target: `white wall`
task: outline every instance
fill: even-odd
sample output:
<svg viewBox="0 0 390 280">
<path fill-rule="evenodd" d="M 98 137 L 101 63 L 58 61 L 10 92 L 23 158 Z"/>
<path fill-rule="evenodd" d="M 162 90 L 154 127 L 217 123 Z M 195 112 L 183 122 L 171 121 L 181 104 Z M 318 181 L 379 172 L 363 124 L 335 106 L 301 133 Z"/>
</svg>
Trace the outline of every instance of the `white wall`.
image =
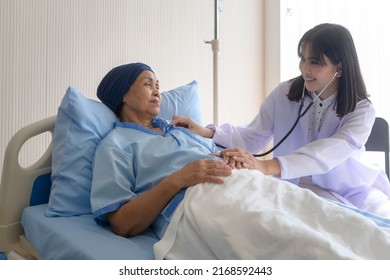
<svg viewBox="0 0 390 280">
<path fill-rule="evenodd" d="M 265 10 L 264 19 L 264 56 L 265 60 L 264 67 L 264 90 L 266 96 L 281 82 L 281 59 L 280 55 L 281 51 L 280 47 L 281 37 L 280 12 L 280 1 L 270 0 L 265 0 L 264 12 Z"/>
<path fill-rule="evenodd" d="M 189 82 L 195 79 L 199 81 L 205 123 L 212 123 L 212 55 L 211 46 L 203 42 L 214 38 L 214 0 L 48 0 L 0 0 L 0 130 L 0 169 L 2 169 L 5 148 L 12 135 L 20 128 L 30 123 L 55 114 L 67 87 L 72 84 L 90 98 L 95 99 L 96 88 L 101 78 L 108 70 L 117 65 L 130 62 L 141 61 L 151 65 L 160 79 L 162 89 L 167 90 Z M 263 97 L 264 70 L 263 26 L 264 0 L 221 0 L 220 25 L 220 110 L 219 119 L 221 123 L 227 121 L 237 124 L 249 122 L 256 113 Z M 32 163 L 43 150 L 42 142 L 49 142 L 48 135 L 26 145 L 31 152 L 19 156 L 23 166 Z"/>
</svg>

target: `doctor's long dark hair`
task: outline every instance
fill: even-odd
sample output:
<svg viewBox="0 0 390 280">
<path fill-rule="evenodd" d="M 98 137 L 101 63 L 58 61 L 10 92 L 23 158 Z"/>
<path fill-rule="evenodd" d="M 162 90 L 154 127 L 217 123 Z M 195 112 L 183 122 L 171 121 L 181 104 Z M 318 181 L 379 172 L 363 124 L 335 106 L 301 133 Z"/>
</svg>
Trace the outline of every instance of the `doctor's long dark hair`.
<svg viewBox="0 0 390 280">
<path fill-rule="evenodd" d="M 355 110 L 357 103 L 363 99 L 369 99 L 360 69 L 359 62 L 353 39 L 349 31 L 341 25 L 325 23 L 316 26 L 305 33 L 299 42 L 298 47 L 298 56 L 301 56 L 302 50 L 305 45 L 309 46 L 311 56 L 318 58 L 322 65 L 325 65 L 324 54 L 335 66 L 341 62 L 342 68 L 342 74 L 339 78 L 339 82 L 338 93 L 336 99 L 336 110 L 338 117 L 342 118 L 347 114 Z M 302 75 L 293 79 L 291 87 L 287 96 L 290 100 L 299 102 L 301 98 L 304 82 Z"/>
</svg>

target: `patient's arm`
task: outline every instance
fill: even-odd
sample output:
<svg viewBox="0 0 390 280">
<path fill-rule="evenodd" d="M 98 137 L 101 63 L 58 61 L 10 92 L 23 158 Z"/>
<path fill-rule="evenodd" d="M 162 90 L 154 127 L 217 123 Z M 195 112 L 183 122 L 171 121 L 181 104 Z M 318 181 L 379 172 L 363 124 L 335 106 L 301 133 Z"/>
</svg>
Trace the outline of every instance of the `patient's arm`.
<svg viewBox="0 0 390 280">
<path fill-rule="evenodd" d="M 168 203 L 173 197 L 183 189 L 200 183 L 207 182 L 218 184 L 222 184 L 224 182 L 221 176 L 228 176 L 232 173 L 231 168 L 222 161 L 208 159 L 204 160 L 198 160 L 190 163 L 181 169 L 173 173 L 164 179 L 153 188 L 123 205 L 120 209 L 107 215 L 113 231 L 117 234 L 125 237 L 137 235 L 147 229 Z"/>
<path fill-rule="evenodd" d="M 171 124 L 178 126 L 184 127 L 193 132 L 199 135 L 204 137 L 211 138 L 214 136 L 215 131 L 209 128 L 207 128 L 199 124 L 192 119 L 188 117 L 173 115 L 173 116 Z"/>
</svg>

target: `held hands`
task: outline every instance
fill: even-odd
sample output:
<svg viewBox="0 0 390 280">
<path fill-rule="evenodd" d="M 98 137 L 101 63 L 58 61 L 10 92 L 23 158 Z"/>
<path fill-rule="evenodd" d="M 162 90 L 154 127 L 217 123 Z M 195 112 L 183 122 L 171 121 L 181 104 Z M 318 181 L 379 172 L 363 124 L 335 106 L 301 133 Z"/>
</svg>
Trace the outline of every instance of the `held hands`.
<svg viewBox="0 0 390 280">
<path fill-rule="evenodd" d="M 213 130 L 202 126 L 190 118 L 188 117 L 173 115 L 172 119 L 171 124 L 176 125 L 174 126 L 184 127 L 191 131 L 192 132 L 204 137 L 211 138 L 212 138 L 214 134 Z"/>
<path fill-rule="evenodd" d="M 222 150 L 219 154 L 213 154 L 219 156 L 220 156 L 226 164 L 230 166 L 231 168 L 244 169 L 242 168 L 249 169 L 257 169 L 256 166 L 257 162 L 258 162 L 252 154 L 245 150 L 240 148 L 230 148 Z"/>
<path fill-rule="evenodd" d="M 243 169 L 241 168 L 252 169 L 256 169 L 266 175 L 281 176 L 281 170 L 279 162 L 277 159 L 265 160 L 258 160 L 249 152 L 243 149 L 239 148 L 229 148 L 223 150 L 218 154 L 213 155 L 220 156 L 224 162 L 232 168 Z"/>
</svg>

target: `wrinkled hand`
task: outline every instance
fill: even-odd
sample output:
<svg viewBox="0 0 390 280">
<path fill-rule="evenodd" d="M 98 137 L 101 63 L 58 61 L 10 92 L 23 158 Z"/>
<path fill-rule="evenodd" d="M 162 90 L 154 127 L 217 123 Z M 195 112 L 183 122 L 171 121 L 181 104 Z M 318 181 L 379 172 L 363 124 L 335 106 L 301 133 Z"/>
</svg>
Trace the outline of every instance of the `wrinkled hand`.
<svg viewBox="0 0 390 280">
<path fill-rule="evenodd" d="M 249 152 L 243 149 L 239 148 L 229 148 L 221 151 L 219 155 L 227 165 L 228 165 L 232 168 L 243 169 L 241 168 L 252 169 L 256 169 L 257 167 L 258 160 Z"/>
<path fill-rule="evenodd" d="M 266 175 L 271 175 L 281 177 L 281 167 L 279 162 L 276 158 L 272 159 L 264 160 L 259 160 L 254 157 L 251 153 L 243 149 L 239 148 L 229 148 L 222 150 L 220 153 L 212 155 L 220 156 L 226 164 L 232 168 L 243 169 L 241 168 L 252 169 L 256 169 Z"/>
<path fill-rule="evenodd" d="M 223 184 L 224 182 L 223 177 L 230 176 L 232 173 L 232 168 L 223 161 L 221 160 L 203 159 L 194 161 L 188 164 L 179 170 L 170 175 L 169 178 L 180 188 L 184 188 L 195 185 L 199 183 L 204 183 L 206 182 L 218 184 Z"/>
</svg>

